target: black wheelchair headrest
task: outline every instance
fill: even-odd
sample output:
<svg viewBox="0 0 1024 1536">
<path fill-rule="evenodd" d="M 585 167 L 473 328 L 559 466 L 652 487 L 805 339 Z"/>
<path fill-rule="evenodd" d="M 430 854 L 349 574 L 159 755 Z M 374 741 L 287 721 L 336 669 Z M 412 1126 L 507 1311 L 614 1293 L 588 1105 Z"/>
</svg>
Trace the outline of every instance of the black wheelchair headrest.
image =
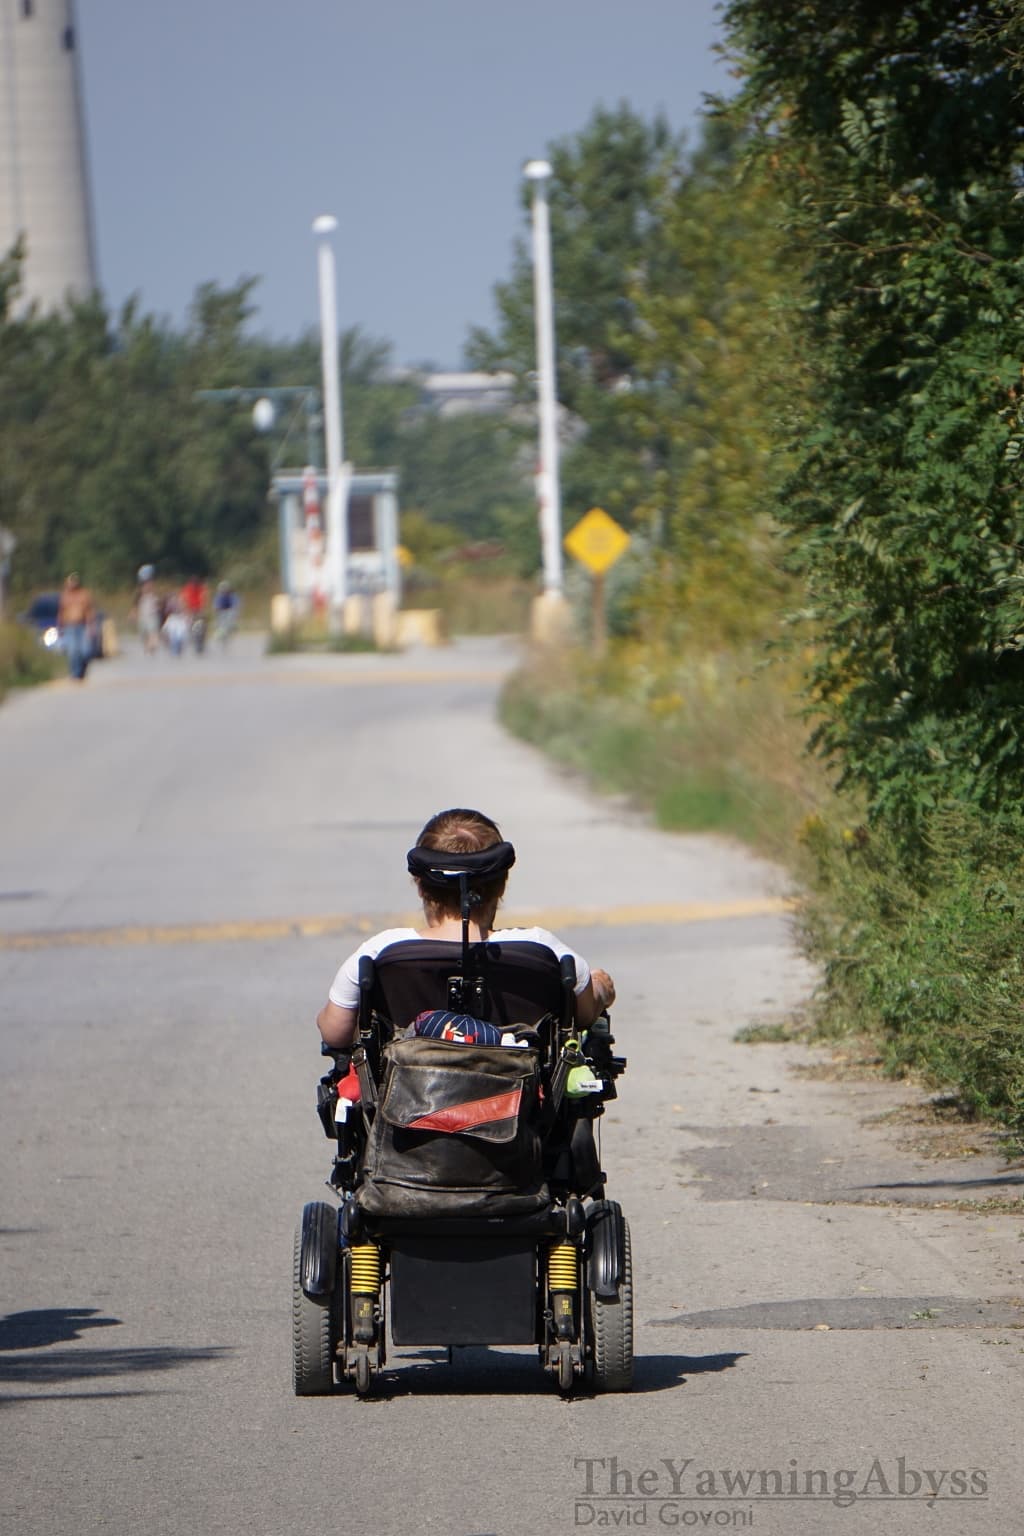
<svg viewBox="0 0 1024 1536">
<path fill-rule="evenodd" d="M 408 871 L 429 886 L 444 889 L 459 885 L 462 876 L 466 875 L 471 880 L 485 881 L 493 879 L 509 870 L 515 862 L 515 851 L 512 844 L 503 841 L 475 853 L 459 853 L 416 847 L 409 850 L 407 857 Z"/>
</svg>

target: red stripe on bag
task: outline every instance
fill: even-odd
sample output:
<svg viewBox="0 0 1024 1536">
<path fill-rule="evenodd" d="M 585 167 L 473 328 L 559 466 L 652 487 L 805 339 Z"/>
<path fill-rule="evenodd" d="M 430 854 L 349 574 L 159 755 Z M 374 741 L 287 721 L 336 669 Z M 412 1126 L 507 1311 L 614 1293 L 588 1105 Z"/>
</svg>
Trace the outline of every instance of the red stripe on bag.
<svg viewBox="0 0 1024 1536">
<path fill-rule="evenodd" d="M 427 1129 L 450 1133 L 465 1131 L 492 1122 L 514 1117 L 518 1113 L 522 1092 L 521 1086 L 513 1090 L 432 1112 L 409 1122 L 407 1129 Z"/>
</svg>

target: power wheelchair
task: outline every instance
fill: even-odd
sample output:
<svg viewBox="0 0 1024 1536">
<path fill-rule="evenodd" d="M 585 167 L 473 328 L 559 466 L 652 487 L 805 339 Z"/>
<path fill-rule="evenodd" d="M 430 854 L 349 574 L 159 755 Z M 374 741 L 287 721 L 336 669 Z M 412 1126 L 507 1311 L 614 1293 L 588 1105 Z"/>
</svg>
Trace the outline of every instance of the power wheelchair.
<svg viewBox="0 0 1024 1536">
<path fill-rule="evenodd" d="M 582 1033 L 575 1025 L 575 963 L 537 943 L 468 941 L 469 877 L 481 856 L 442 854 L 426 878 L 461 883 L 462 942 L 406 941 L 360 961 L 358 1030 L 351 1049 L 321 1048 L 335 1063 L 318 1085 L 317 1114 L 335 1149 L 329 1184 L 341 1204 L 307 1203 L 295 1232 L 293 1274 L 293 1384 L 296 1395 L 321 1395 L 352 1382 L 357 1395 L 368 1396 L 385 1364 L 387 1332 L 396 1347 L 452 1347 L 475 1345 L 536 1345 L 542 1366 L 567 1396 L 580 1384 L 599 1392 L 629 1390 L 633 1373 L 632 1269 L 629 1228 L 618 1203 L 607 1198 L 594 1129 L 627 1063 L 615 1054 L 607 1013 Z M 414 1035 L 411 1022 L 431 1009 L 495 1024 L 504 1043 L 496 1045 Z"/>
</svg>

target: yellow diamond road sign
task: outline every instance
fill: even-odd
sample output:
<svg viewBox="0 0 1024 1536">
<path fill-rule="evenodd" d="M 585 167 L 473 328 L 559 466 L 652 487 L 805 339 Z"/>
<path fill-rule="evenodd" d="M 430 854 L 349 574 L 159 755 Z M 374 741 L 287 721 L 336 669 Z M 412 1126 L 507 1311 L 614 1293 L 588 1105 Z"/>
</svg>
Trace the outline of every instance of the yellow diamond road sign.
<svg viewBox="0 0 1024 1536">
<path fill-rule="evenodd" d="M 630 535 L 601 508 L 593 508 L 578 522 L 564 539 L 564 546 L 571 555 L 585 565 L 596 575 L 603 574 L 620 558 L 630 544 Z"/>
</svg>

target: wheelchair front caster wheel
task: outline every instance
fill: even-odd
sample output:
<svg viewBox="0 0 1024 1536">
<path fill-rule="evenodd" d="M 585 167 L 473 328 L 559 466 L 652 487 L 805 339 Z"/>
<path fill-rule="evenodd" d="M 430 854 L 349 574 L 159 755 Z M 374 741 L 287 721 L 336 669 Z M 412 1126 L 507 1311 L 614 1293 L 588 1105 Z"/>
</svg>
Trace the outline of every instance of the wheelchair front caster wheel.
<svg viewBox="0 0 1024 1536">
<path fill-rule="evenodd" d="M 368 1396 L 372 1389 L 372 1380 L 373 1374 L 368 1354 L 364 1351 L 358 1354 L 355 1361 L 355 1386 L 358 1396 Z"/>
<path fill-rule="evenodd" d="M 559 1350 L 557 1370 L 558 1386 L 560 1393 L 567 1395 L 572 1392 L 575 1376 L 571 1344 L 561 1343 Z"/>
</svg>

